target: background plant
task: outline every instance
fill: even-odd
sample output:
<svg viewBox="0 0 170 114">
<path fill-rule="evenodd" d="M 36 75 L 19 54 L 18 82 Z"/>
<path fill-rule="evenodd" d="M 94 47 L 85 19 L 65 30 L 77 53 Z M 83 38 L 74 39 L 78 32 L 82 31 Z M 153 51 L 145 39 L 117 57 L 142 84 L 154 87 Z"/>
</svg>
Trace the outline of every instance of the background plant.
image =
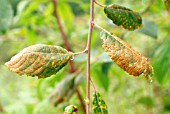
<svg viewBox="0 0 170 114">
<path fill-rule="evenodd" d="M 169 109 L 169 101 L 168 103 L 169 95 L 169 58 L 168 54 L 169 50 L 168 40 L 169 36 L 169 25 L 167 24 L 169 21 L 169 15 L 165 8 L 164 4 L 161 0 L 155 1 L 140 1 L 141 5 L 139 7 L 139 1 L 127 1 L 117 0 L 113 3 L 120 3 L 137 11 L 141 11 L 144 22 L 144 28 L 137 31 L 131 32 L 124 30 L 112 25 L 112 23 L 105 16 L 101 7 L 95 7 L 95 12 L 101 12 L 99 13 L 95 13 L 95 21 L 108 30 L 118 35 L 140 52 L 151 59 L 153 63 L 155 71 L 155 76 L 153 76 L 153 83 L 150 84 L 144 81 L 142 77 L 134 78 L 130 76 L 111 62 L 111 61 L 101 47 L 101 42 L 99 39 L 99 30 L 94 28 L 92 37 L 91 48 L 92 53 L 91 58 L 91 70 L 92 80 L 106 102 L 109 112 L 122 113 L 143 113 L 144 110 L 147 113 L 168 113 Z M 1 62 L 2 64 L 6 61 L 8 61 L 11 56 L 17 53 L 23 48 L 33 44 L 40 43 L 64 46 L 60 34 L 56 21 L 53 15 L 53 4 L 50 2 L 45 0 L 27 1 L 21 1 L 9 1 L 7 11 L 12 13 L 4 13 L 9 15 L 7 23 L 6 28 L 1 30 L 1 42 L 0 46 L 1 50 Z M 51 106 L 48 102 L 48 96 L 54 88 L 56 84 L 64 78 L 67 73 L 68 65 L 54 76 L 53 76 L 44 80 L 39 80 L 31 78 L 14 76 L 15 74 L 10 72 L 2 65 L 1 70 L 1 85 L 2 89 L 0 90 L 1 98 L 0 100 L 4 113 L 50 113 L 63 112 L 62 109 L 70 103 L 78 106 L 79 112 L 81 109 L 75 93 L 68 102 L 63 103 L 56 107 Z M 84 49 L 86 44 L 83 44 L 87 41 L 88 27 L 89 23 L 87 21 L 89 17 L 89 1 L 78 1 L 80 2 L 65 0 L 58 1 L 58 11 L 61 19 L 62 25 L 66 33 L 73 51 L 78 52 Z M 85 55 L 80 55 L 74 58 L 76 68 L 84 69 L 85 65 L 86 57 Z M 81 82 L 78 87 L 84 99 L 85 97 L 85 83 Z M 99 1 L 104 4 L 110 4 L 114 1 Z M 83 69 L 80 75 L 80 81 L 85 75 Z M 105 24 L 107 20 L 108 24 Z M 107 92 L 109 94 L 103 94 Z M 5 2 L 1 0 L 2 3 Z M 63 8 L 65 12 L 63 13 Z"/>
</svg>

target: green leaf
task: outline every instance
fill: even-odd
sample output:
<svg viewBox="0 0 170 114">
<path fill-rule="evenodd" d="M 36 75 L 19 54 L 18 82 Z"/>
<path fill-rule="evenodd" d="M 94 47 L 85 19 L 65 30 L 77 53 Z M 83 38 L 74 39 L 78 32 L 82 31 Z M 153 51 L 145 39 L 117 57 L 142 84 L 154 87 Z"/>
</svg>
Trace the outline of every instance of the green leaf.
<svg viewBox="0 0 170 114">
<path fill-rule="evenodd" d="M 92 114 L 108 114 L 108 108 L 105 102 L 102 98 L 100 94 L 99 93 L 95 91 L 94 95 L 93 93 L 92 106 Z"/>
<path fill-rule="evenodd" d="M 65 114 L 78 114 L 78 110 L 76 106 L 72 105 L 70 105 L 66 107 L 64 113 Z"/>
<path fill-rule="evenodd" d="M 66 77 L 60 82 L 58 83 L 56 89 L 51 93 L 50 98 L 50 102 L 54 105 L 56 106 L 57 105 L 60 103 L 67 101 L 73 94 L 75 90 L 76 83 L 75 82 L 75 78 L 77 75 L 78 74 L 73 74 L 71 75 L 70 75 Z"/>
<path fill-rule="evenodd" d="M 108 71 L 112 64 L 112 62 L 104 62 L 101 67 L 102 73 L 106 75 L 107 77 L 108 75 Z"/>
<path fill-rule="evenodd" d="M 156 39 L 158 37 L 158 33 L 157 26 L 154 22 L 150 21 L 144 20 L 143 24 L 144 22 L 144 24 L 143 28 L 139 29 L 138 32 L 142 33 Z"/>
<path fill-rule="evenodd" d="M 113 23 L 126 29 L 130 30 L 134 30 L 142 27 L 142 19 L 139 13 L 136 12 L 131 10 L 131 9 L 118 5 L 114 4 L 112 5 L 106 6 L 104 9 L 104 11 L 107 17 L 113 21 Z"/>
<path fill-rule="evenodd" d="M 7 30 L 10 25 L 12 21 L 13 13 L 12 8 L 8 1 L 6 0 L 0 0 L 0 33 L 2 31 L 3 32 Z"/>
<path fill-rule="evenodd" d="M 169 52 L 170 48 L 170 39 L 168 36 L 165 40 L 159 47 L 155 53 L 154 57 L 153 58 L 153 66 L 155 70 L 155 76 L 157 80 L 160 84 L 163 84 L 163 81 L 165 77 L 168 72 L 168 71 L 170 64 L 170 56 Z"/>
<path fill-rule="evenodd" d="M 103 64 L 97 63 L 99 64 L 93 64 L 91 70 L 92 68 L 92 72 L 91 73 L 93 77 L 92 77 L 94 81 L 99 85 L 97 86 L 103 87 L 105 91 L 107 91 L 109 87 L 109 78 L 107 74 L 107 70 L 106 72 L 104 69 L 108 70 L 108 69 L 103 67 Z"/>
<path fill-rule="evenodd" d="M 26 74 L 28 76 L 36 76 L 39 78 L 45 78 L 50 76 L 54 74 L 64 67 L 70 59 L 72 55 L 67 52 L 68 51 L 63 48 L 58 46 L 53 46 L 41 44 L 37 44 L 28 47 L 24 49 L 23 50 L 13 57 L 11 59 L 9 62 L 5 63 L 8 68 L 12 71 L 17 73 L 20 75 Z"/>
</svg>

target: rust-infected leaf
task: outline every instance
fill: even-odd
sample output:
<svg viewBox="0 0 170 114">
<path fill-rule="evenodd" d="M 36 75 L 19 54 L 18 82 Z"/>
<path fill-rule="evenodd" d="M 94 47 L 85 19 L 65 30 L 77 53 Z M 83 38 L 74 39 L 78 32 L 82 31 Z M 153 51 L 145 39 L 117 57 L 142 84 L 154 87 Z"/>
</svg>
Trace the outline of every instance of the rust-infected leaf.
<svg viewBox="0 0 170 114">
<path fill-rule="evenodd" d="M 19 52 L 18 54 L 11 58 L 11 60 L 5 64 L 11 71 L 15 72 L 20 75 L 24 75 L 25 74 L 28 76 L 38 76 L 38 78 L 45 78 L 50 76 L 56 73 L 57 72 L 67 64 L 68 60 L 70 60 L 71 56 L 72 56 L 68 51 L 61 47 L 57 46 L 53 46 L 41 44 L 37 44 L 28 47 Z"/>
<path fill-rule="evenodd" d="M 92 104 L 92 112 L 93 110 L 92 114 L 108 114 L 108 108 L 105 102 L 102 98 L 100 94 L 98 94 L 100 93 L 95 91 L 94 95 L 93 93 Z"/>
<path fill-rule="evenodd" d="M 102 32 L 101 35 L 101 39 L 103 39 L 103 43 L 102 47 L 104 48 L 107 53 L 116 64 L 130 74 L 130 75 L 137 76 L 142 75 L 140 74 L 144 73 L 144 76 L 150 79 L 153 73 L 153 69 L 151 65 L 149 63 L 147 58 L 143 56 L 138 52 L 133 49 L 130 45 L 119 38 L 116 38 L 116 39 L 109 35 L 109 34 Z"/>
<path fill-rule="evenodd" d="M 134 30 L 142 27 L 142 19 L 139 13 L 131 10 L 131 9 L 115 4 L 111 4 L 113 5 L 106 6 L 104 9 L 104 11 L 107 17 L 113 21 L 113 23 L 126 29 L 130 30 Z"/>
</svg>

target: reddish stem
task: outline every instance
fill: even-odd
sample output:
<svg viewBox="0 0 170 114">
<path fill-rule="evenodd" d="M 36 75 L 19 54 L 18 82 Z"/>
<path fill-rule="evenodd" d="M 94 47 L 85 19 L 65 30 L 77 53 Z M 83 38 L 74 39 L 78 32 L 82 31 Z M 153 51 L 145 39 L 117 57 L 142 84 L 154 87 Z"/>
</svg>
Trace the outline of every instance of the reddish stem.
<svg viewBox="0 0 170 114">
<path fill-rule="evenodd" d="M 85 105 L 83 100 L 80 100 L 80 101 L 82 108 L 82 109 L 85 114 L 86 110 Z M 76 88 L 76 92 L 79 99 L 82 99 L 82 97 L 79 90 Z"/>
<path fill-rule="evenodd" d="M 91 43 L 91 38 L 92 34 L 93 24 L 92 22 L 94 21 L 94 0 L 90 0 L 90 21 L 88 35 L 88 40 L 86 48 L 88 52 L 87 55 L 88 59 L 87 57 L 87 71 L 86 82 L 87 80 L 86 87 L 86 102 L 87 100 L 86 107 L 86 114 L 89 114 L 90 112 L 90 51 L 91 45 L 90 47 Z"/>
<path fill-rule="evenodd" d="M 61 23 L 60 18 L 58 14 L 57 7 L 57 0 L 52 0 L 54 8 L 54 15 L 57 23 L 59 27 L 60 32 L 62 36 L 62 38 L 64 42 L 64 44 L 67 50 L 70 51 L 71 51 L 71 49 L 69 43 L 67 39 L 68 39 L 65 32 L 64 31 L 63 27 Z M 84 113 L 86 112 L 85 107 L 85 105 L 82 98 L 80 93 L 78 89 L 76 89 L 76 92 L 81 104 L 82 109 Z M 73 61 L 70 60 L 69 62 L 70 66 L 70 73 L 74 73 L 76 71 L 74 65 Z"/>
<path fill-rule="evenodd" d="M 69 43 L 67 39 L 67 37 L 64 31 L 63 27 L 61 23 L 60 18 L 58 14 L 57 7 L 57 0 L 52 0 L 54 7 L 54 15 L 59 28 L 60 32 L 62 36 L 62 37 L 65 47 L 68 51 L 72 51 L 71 50 Z M 69 62 L 70 66 L 70 73 L 71 73 L 75 72 L 74 65 L 73 61 L 70 60 Z"/>
<path fill-rule="evenodd" d="M 98 6 L 102 7 L 106 7 L 106 6 L 101 4 L 95 0 L 94 1 Z"/>
</svg>

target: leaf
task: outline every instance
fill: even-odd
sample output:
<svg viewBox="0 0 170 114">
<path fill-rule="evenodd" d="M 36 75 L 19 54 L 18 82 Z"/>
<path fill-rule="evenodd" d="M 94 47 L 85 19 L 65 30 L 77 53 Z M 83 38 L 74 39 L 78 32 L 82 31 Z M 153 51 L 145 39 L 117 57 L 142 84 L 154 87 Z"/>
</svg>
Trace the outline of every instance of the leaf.
<svg viewBox="0 0 170 114">
<path fill-rule="evenodd" d="M 97 83 L 99 87 L 104 88 L 105 91 L 108 91 L 109 87 L 109 78 L 107 74 L 102 71 L 102 69 L 108 69 L 106 68 L 102 68 L 102 64 L 103 66 L 102 62 L 101 64 L 99 63 L 97 64 L 95 64 L 91 65 L 91 70 L 92 68 L 91 75 L 93 75 L 93 79 L 96 83 L 96 85 Z"/>
<path fill-rule="evenodd" d="M 108 71 L 112 64 L 111 62 L 104 62 L 101 67 L 102 73 L 106 75 L 107 77 L 108 75 Z"/>
<path fill-rule="evenodd" d="M 131 75 L 136 76 L 138 76 L 144 73 L 144 76 L 150 79 L 153 74 L 153 69 L 151 65 L 149 63 L 147 58 L 143 56 L 138 52 L 133 49 L 130 45 L 119 38 L 117 37 L 115 38 L 106 33 L 102 32 L 101 35 L 101 39 L 103 40 L 103 44 L 102 46 L 105 50 L 107 53 L 116 64 L 123 69 L 128 73 Z"/>
<path fill-rule="evenodd" d="M 70 75 L 66 77 L 59 83 L 58 84 L 55 90 L 51 93 L 50 98 L 50 102 L 54 105 L 58 105 L 60 103 L 67 101 L 73 94 L 75 90 L 75 84 L 76 86 L 75 81 L 75 77 L 78 75 L 74 74 L 72 75 Z"/>
<path fill-rule="evenodd" d="M 168 12 L 170 13 L 170 0 L 163 0 L 165 6 Z"/>
<path fill-rule="evenodd" d="M 112 20 L 114 24 L 116 24 L 118 26 L 122 26 L 124 29 L 133 30 L 137 29 L 142 27 L 142 19 L 139 13 L 136 12 L 131 10 L 131 9 L 115 4 L 107 6 L 104 8 L 104 12 L 108 18 Z"/>
<path fill-rule="evenodd" d="M 0 0 L 0 32 L 3 31 L 5 31 L 7 28 L 8 30 L 8 28 L 10 25 L 12 21 L 12 19 L 13 13 L 11 5 L 9 4 L 7 0 Z"/>
<path fill-rule="evenodd" d="M 150 21 L 144 20 L 144 24 L 143 28 L 139 29 L 138 32 L 142 33 L 156 39 L 158 37 L 158 33 L 157 26 L 154 22 Z"/>
<path fill-rule="evenodd" d="M 163 84 L 164 80 L 164 78 L 167 76 L 165 75 L 169 73 L 168 72 L 170 64 L 170 54 L 168 54 L 170 51 L 170 40 L 169 35 L 165 40 L 158 48 L 154 55 L 153 60 L 153 64 L 155 71 L 155 76 L 157 80 L 160 84 Z"/>
<path fill-rule="evenodd" d="M 61 47 L 57 46 L 53 46 L 41 44 L 37 44 L 28 47 L 19 52 L 18 54 L 11 58 L 11 60 L 5 64 L 10 70 L 19 74 L 20 75 L 26 74 L 28 76 L 36 76 L 39 78 L 45 78 L 50 76 L 54 74 L 64 67 L 70 59 L 72 55 L 68 53 L 68 51 Z"/>
<path fill-rule="evenodd" d="M 92 106 L 92 112 L 93 110 L 92 114 L 108 114 L 108 108 L 105 102 L 102 98 L 100 94 L 99 93 L 95 91 L 94 95 L 93 93 Z"/>
<path fill-rule="evenodd" d="M 70 105 L 66 107 L 64 113 L 65 114 L 78 114 L 78 110 L 76 106 L 72 105 Z"/>
</svg>

